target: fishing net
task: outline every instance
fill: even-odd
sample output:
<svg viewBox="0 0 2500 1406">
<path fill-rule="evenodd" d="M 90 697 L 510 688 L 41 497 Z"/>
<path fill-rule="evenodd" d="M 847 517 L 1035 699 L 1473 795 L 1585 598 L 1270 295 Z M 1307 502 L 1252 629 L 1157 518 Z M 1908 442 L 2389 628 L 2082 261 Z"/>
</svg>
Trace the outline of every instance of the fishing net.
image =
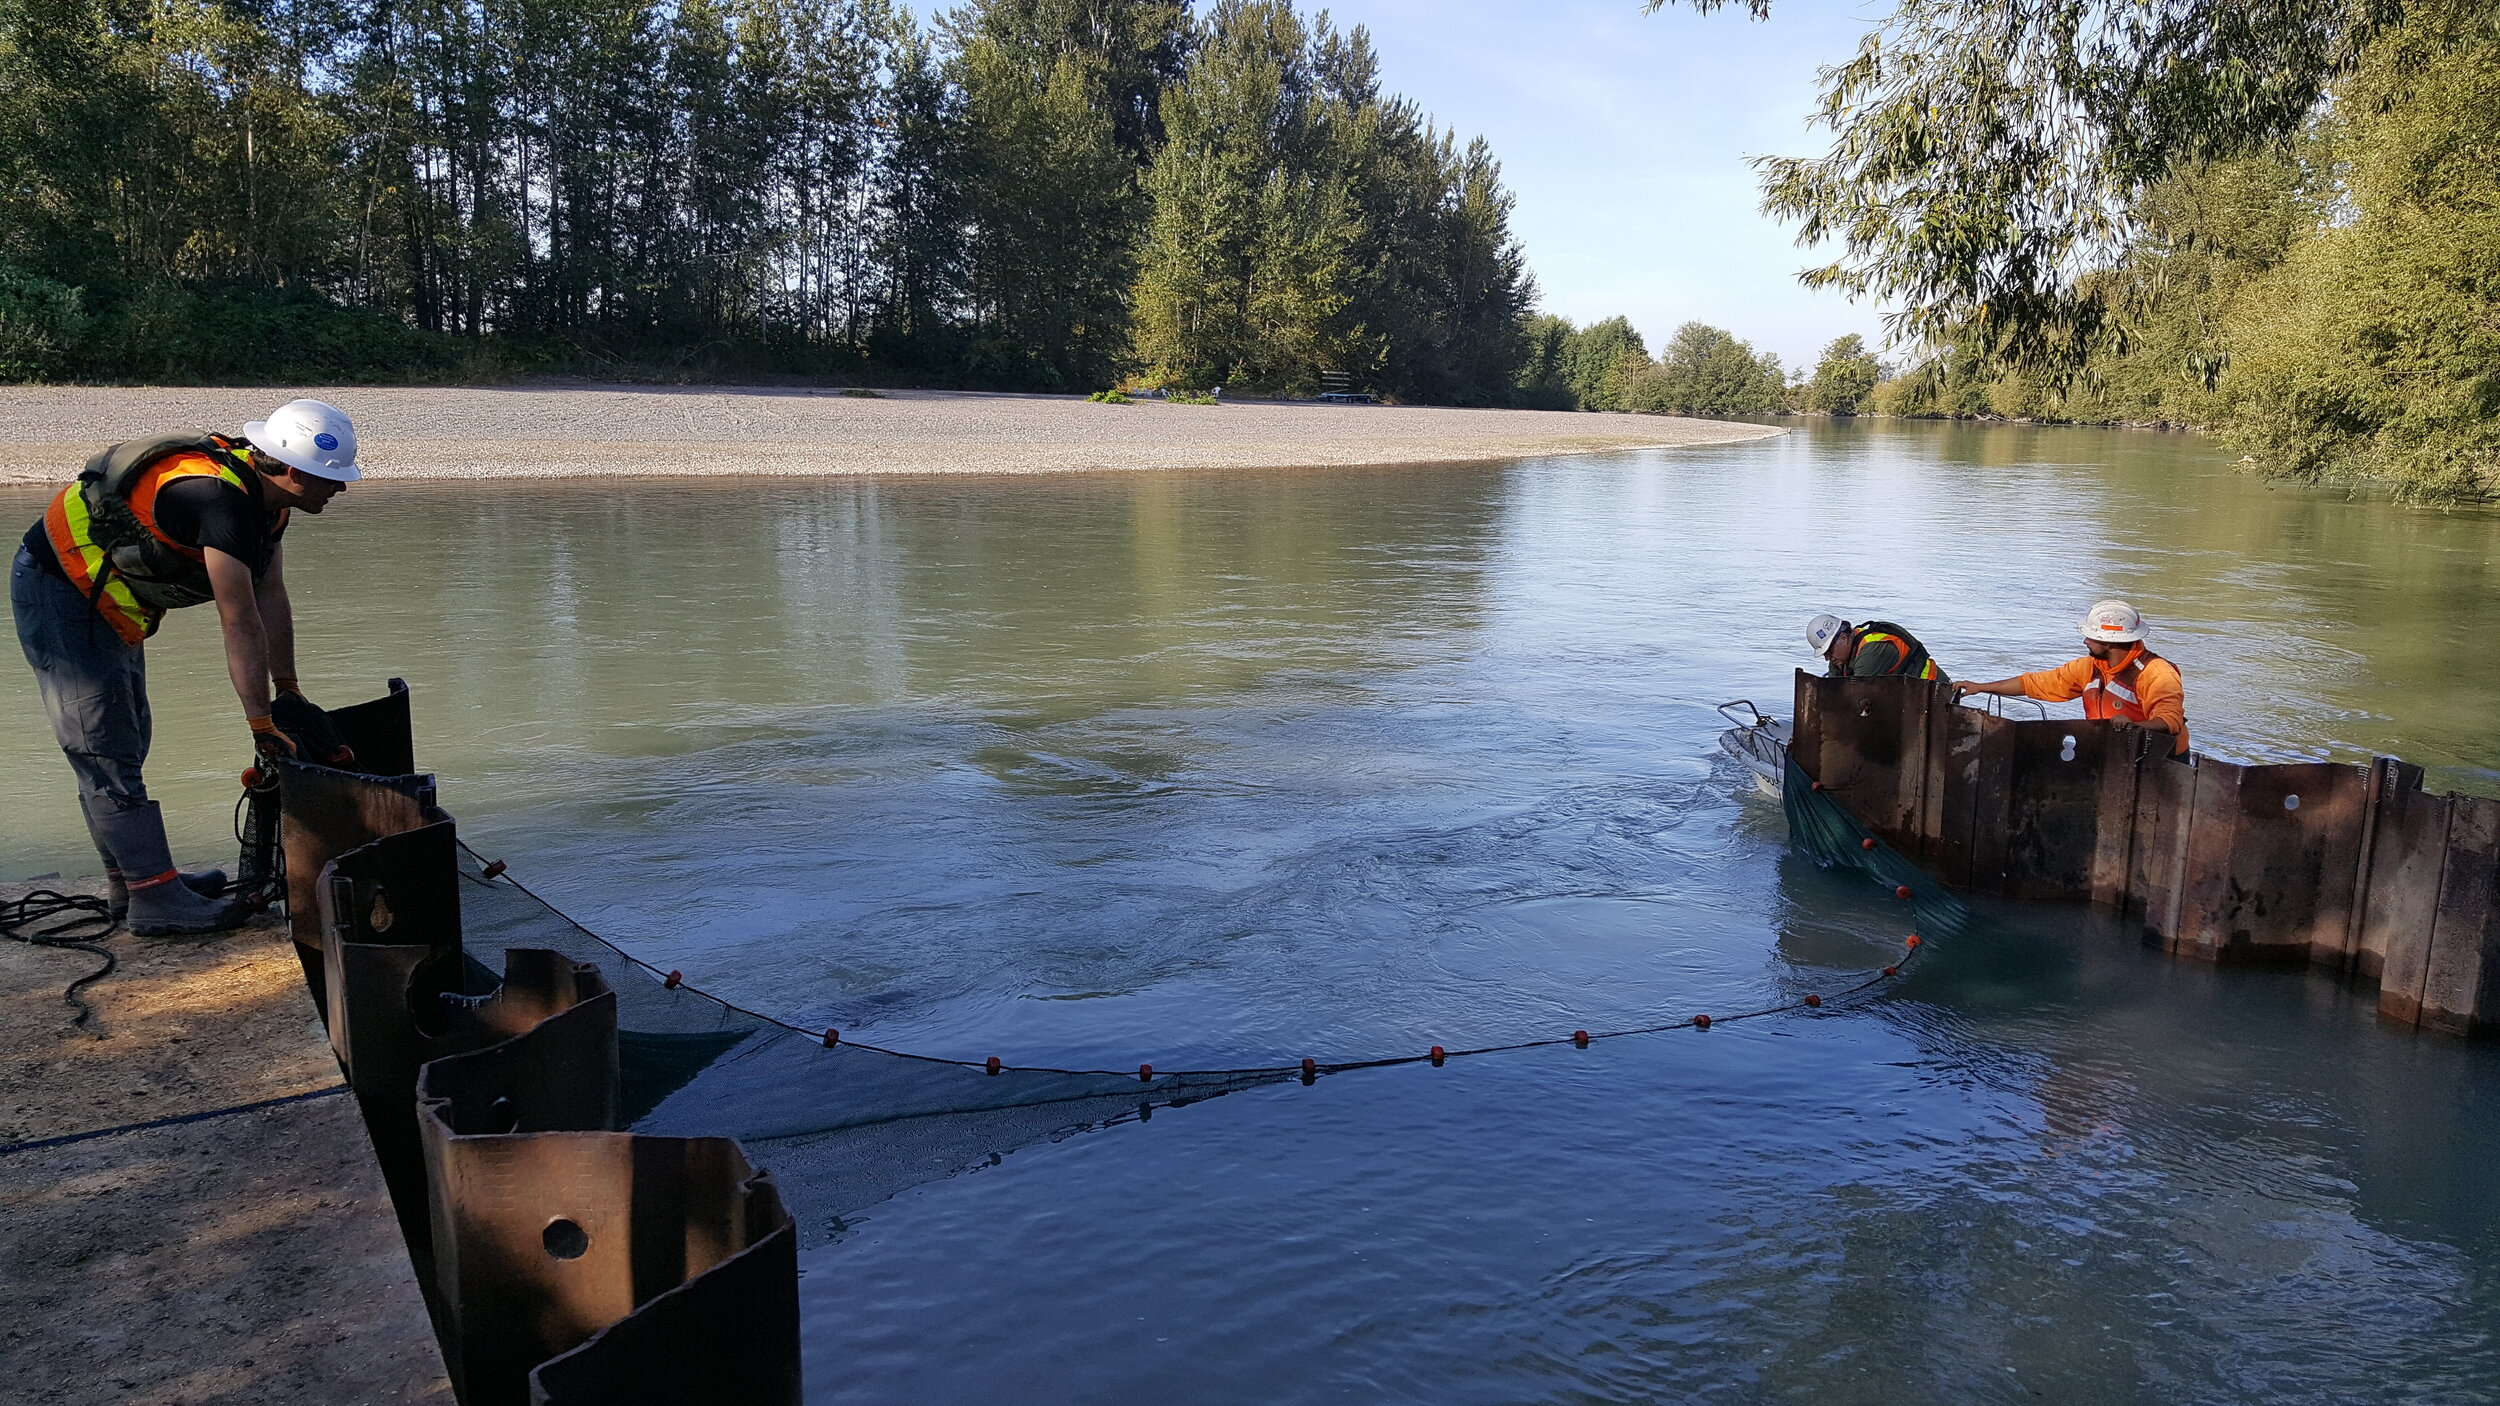
<svg viewBox="0 0 2500 1406">
<path fill-rule="evenodd" d="M 1785 757 L 1782 802 L 1793 845 L 1825 867 L 1856 870 L 1909 906 L 1914 930 L 1923 938 L 1963 935 L 1973 922 L 1970 910 L 1956 895 L 1858 821 L 1811 779 L 1790 755 Z"/>
<path fill-rule="evenodd" d="M 1690 1029 L 1825 1006 L 1881 987 L 1923 944 L 1911 937 L 1895 965 L 1843 979 L 1834 990 L 1731 1013 L 1686 1015 L 1630 1028 L 1560 1033 L 1498 1045 L 1367 1058 L 1200 1070 L 1038 1068 L 900 1052 L 738 1007 L 645 962 L 566 916 L 503 869 L 463 846 L 460 925 L 471 972 L 483 992 L 507 948 L 547 948 L 597 965 L 618 995 L 621 1121 L 634 1132 L 674 1136 L 723 1135 L 738 1137 L 756 1162 L 770 1167 L 799 1215 L 804 1240 L 815 1244 L 842 1230 L 844 1218 L 913 1186 L 991 1161 L 1017 1148 L 1240 1090 L 1356 1071 Z M 1867 834 L 1791 765 L 1786 790 L 1789 819 L 1800 846 L 1826 864 L 1854 867 L 1894 894 L 1909 889 L 1908 909 L 1922 932 L 1958 930 L 1962 905 L 1885 845 L 1866 848 Z"/>
</svg>

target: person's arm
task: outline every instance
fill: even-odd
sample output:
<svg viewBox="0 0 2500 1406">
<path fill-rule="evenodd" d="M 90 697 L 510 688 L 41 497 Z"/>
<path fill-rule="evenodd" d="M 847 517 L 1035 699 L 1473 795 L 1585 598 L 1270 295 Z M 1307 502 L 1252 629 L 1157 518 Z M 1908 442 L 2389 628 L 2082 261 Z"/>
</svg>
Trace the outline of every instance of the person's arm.
<svg viewBox="0 0 2500 1406">
<path fill-rule="evenodd" d="M 2175 736 L 2185 733 L 2183 686 L 2176 669 L 2147 667 L 2139 672 L 2138 685 L 2140 704 L 2148 716 L 2141 725 L 2145 730 Z"/>
<path fill-rule="evenodd" d="M 2027 697 L 2042 701 L 2068 701 L 2080 696 L 2091 675 L 2092 661 L 2086 656 L 2052 670 L 2029 672 L 2001 680 L 1982 682 L 1958 682 L 1953 685 L 1955 699 L 1971 694 Z"/>
<path fill-rule="evenodd" d="M 294 628 L 283 568 L 283 548 L 282 544 L 272 548 L 269 564 L 255 588 L 258 615 L 261 623 L 267 672 L 275 692 L 302 693 L 297 681 Z"/>
<path fill-rule="evenodd" d="M 212 546 L 202 551 L 219 615 L 229 676 L 258 747 L 294 751 L 277 730 L 270 716 L 271 705 L 267 645 L 260 605 L 249 567 L 239 558 Z"/>
</svg>

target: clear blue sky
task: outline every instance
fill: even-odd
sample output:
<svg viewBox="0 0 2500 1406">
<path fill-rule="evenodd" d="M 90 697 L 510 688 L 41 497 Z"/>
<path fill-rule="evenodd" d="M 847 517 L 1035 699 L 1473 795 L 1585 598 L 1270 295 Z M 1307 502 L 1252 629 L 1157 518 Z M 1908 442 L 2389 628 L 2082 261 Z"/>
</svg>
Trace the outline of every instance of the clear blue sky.
<svg viewBox="0 0 2500 1406">
<path fill-rule="evenodd" d="M 1440 125 L 1489 139 L 1519 200 L 1514 223 L 1541 285 L 1544 309 L 1583 323 L 1620 313 L 1642 331 L 1654 353 L 1677 325 L 1692 319 L 1722 326 L 1796 368 L 1835 336 L 1852 331 L 1881 344 L 1881 310 L 1801 287 L 1793 275 L 1817 257 L 1793 244 L 1793 231 L 1761 214 L 1751 156 L 1819 154 L 1826 134 L 1806 129 L 1820 67 L 1845 60 L 1890 6 L 1823 0 L 1773 0 L 1773 18 L 1757 23 L 1734 7 L 1706 17 L 1678 7 L 1644 17 L 1638 0 L 1342 0 L 1324 7 L 1342 27 L 1367 26 L 1381 58 L 1385 86 L 1415 101 Z"/>
</svg>

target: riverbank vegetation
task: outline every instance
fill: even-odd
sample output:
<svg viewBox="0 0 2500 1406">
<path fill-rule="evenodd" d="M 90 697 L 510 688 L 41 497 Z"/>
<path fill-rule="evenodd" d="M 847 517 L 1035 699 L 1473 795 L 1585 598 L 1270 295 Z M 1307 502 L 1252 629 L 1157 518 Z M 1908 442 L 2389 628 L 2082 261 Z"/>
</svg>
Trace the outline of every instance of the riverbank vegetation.
<svg viewBox="0 0 2500 1406">
<path fill-rule="evenodd" d="M 2362 0 L 2286 0 L 2252 9 L 2229 0 L 2190 0 L 2148 11 L 2121 0 L 2059 0 L 2018 10 L 1998 0 L 1903 0 L 1877 41 L 1827 76 L 1821 120 L 1835 135 L 1825 157 L 1764 162 L 1766 206 L 1842 252 L 1806 280 L 1891 303 L 1895 338 L 1922 355 L 1868 398 L 1876 412 L 2206 426 L 2228 434 L 2267 474 L 2385 478 L 2404 496 L 2444 501 L 2500 499 L 2500 5 L 2488 0 L 2422 0 L 2403 9 Z"/>
<path fill-rule="evenodd" d="M 976 0 L 925 25 L 884 0 L 277 0 L 242 7 L 207 0 L 0 0 L 0 379 L 428 379 L 547 369 L 670 376 L 782 374 L 1087 391 L 1132 375 L 1174 386 L 1305 392 L 1329 372 L 1400 398 L 1463 404 L 1514 401 L 1534 286 L 1508 223 L 1512 200 L 1485 145 L 1460 142 L 1381 86 L 1367 35 L 1298 14 L 1288 0 L 1221 0 L 1202 13 L 1158 0 Z"/>
</svg>

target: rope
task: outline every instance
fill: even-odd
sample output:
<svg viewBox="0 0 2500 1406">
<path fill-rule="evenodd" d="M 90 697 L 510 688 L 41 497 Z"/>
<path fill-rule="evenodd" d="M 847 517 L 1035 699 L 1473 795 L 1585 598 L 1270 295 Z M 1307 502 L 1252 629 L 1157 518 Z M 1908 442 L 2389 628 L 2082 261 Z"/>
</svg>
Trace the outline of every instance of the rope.
<svg viewBox="0 0 2500 1406">
<path fill-rule="evenodd" d="M 84 988 L 117 970 L 118 958 L 109 949 L 66 935 L 74 930 L 99 925 L 109 931 L 112 922 L 106 900 L 100 896 L 67 894 L 39 888 L 13 900 L 0 901 L 0 936 L 35 947 L 83 952 L 102 959 L 100 967 L 68 984 L 62 999 L 77 1011 L 73 1024 L 84 1029 L 95 1014 L 81 994 Z M 45 929 L 35 926 L 67 915 L 74 915 Z M 102 932 L 85 935 L 101 938 Z"/>
<path fill-rule="evenodd" d="M 1569 1045 L 1584 1047 L 1595 1042 L 1685 1029 L 1706 1030 L 1715 1025 L 1825 1007 L 1830 1002 L 1816 994 L 1725 1016 L 1702 1014 L 1654 1024 L 1456 1049 L 1434 1046 L 1428 1053 L 1333 1061 L 1306 1059 L 1291 1064 L 1157 1071 L 1142 1063 L 1137 1070 L 1079 1069 L 1010 1064 L 994 1059 L 976 1061 L 904 1051 L 842 1038 L 839 1045 L 894 1057 L 988 1072 L 1136 1079 L 1151 1083 L 1170 1078 L 1227 1078 L 1304 1075 L 1384 1068 Z M 506 883 L 578 931 L 661 981 L 670 990 L 684 990 L 736 1013 L 795 1034 L 834 1043 L 838 1032 L 805 1026 L 738 1005 L 687 982 L 679 972 L 661 969 L 587 927 L 511 876 L 502 860 L 489 862 L 462 841 L 460 848 L 482 864 L 479 873 L 463 875 L 483 884 Z M 1875 972 L 1854 974 L 1859 978 L 1833 994 L 1844 1000 L 1893 981 L 1923 948 L 1919 935 L 1905 936 L 1901 958 Z"/>
</svg>

